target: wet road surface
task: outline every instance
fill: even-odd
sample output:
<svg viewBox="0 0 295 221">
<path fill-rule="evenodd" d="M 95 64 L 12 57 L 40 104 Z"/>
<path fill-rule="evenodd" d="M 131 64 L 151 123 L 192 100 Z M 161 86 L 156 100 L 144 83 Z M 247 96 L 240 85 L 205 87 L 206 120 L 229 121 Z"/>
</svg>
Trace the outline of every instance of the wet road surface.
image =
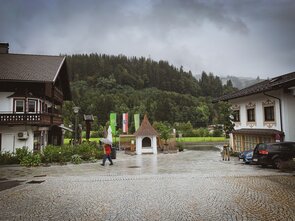
<svg viewBox="0 0 295 221">
<path fill-rule="evenodd" d="M 251 165 L 246 165 L 232 157 L 230 162 L 222 161 L 218 151 L 187 151 L 174 154 L 167 154 L 132 156 L 126 155 L 122 152 L 117 152 L 117 158 L 112 166 L 100 166 L 101 162 L 72 165 L 30 168 L 11 166 L 0 167 L 0 184 L 9 181 L 19 181 L 18 185 L 3 189 L 0 193 L 0 220 L 295 220 L 295 178 L 294 173 L 283 173 L 278 170 Z M 30 180 L 35 182 L 29 184 Z"/>
</svg>

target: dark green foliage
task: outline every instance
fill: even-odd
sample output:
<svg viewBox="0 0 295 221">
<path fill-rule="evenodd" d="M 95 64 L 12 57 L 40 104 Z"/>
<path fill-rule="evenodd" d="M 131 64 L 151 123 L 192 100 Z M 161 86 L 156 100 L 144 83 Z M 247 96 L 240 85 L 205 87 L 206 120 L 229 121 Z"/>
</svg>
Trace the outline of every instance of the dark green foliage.
<svg viewBox="0 0 295 221">
<path fill-rule="evenodd" d="M 74 154 L 73 147 L 70 145 L 68 145 L 58 146 L 49 145 L 45 147 L 43 151 L 43 160 L 45 163 L 49 163 L 56 162 L 63 163 L 71 160 L 71 156 Z"/>
<path fill-rule="evenodd" d="M 80 159 L 87 161 L 94 158 L 99 159 L 101 159 L 103 155 L 102 150 L 99 150 L 99 149 L 96 142 L 85 142 L 80 145 L 74 146 L 69 145 L 57 146 L 49 145 L 44 148 L 43 155 L 43 161 L 46 163 L 50 163 L 55 162 L 63 164 L 63 163 L 71 161 L 73 155 L 78 155 L 82 158 Z"/>
<path fill-rule="evenodd" d="M 39 166 L 41 163 L 41 155 L 38 153 L 29 153 L 29 154 L 25 156 L 21 159 L 20 164 L 23 166 L 29 167 L 34 166 Z"/>
<path fill-rule="evenodd" d="M 134 132 L 133 114 L 138 112 L 142 116 L 147 113 L 151 122 L 158 121 L 164 122 L 166 121 L 172 125 L 176 122 L 186 122 L 190 121 L 193 127 L 205 127 L 209 124 L 223 124 L 226 118 L 220 118 L 218 110 L 219 104 L 212 104 L 212 97 L 217 97 L 234 90 L 231 82 L 229 81 L 223 86 L 220 78 L 210 73 L 203 72 L 201 79 L 197 80 L 190 71 L 186 73 L 181 66 L 179 69 L 171 65 L 166 61 L 161 61 L 157 62 L 150 59 L 133 57 L 129 58 L 122 55 L 118 56 L 98 55 L 100 54 L 78 55 L 67 56 L 67 61 L 71 82 L 71 86 L 74 104 L 73 102 L 66 102 L 63 108 L 63 114 L 65 125 L 73 124 L 75 119 L 72 108 L 75 104 L 82 108 L 79 113 L 79 122 L 83 122 L 83 114 L 94 114 L 95 120 L 92 124 L 93 130 L 98 130 L 108 122 L 110 112 L 114 112 L 118 114 L 117 119 L 121 118 L 121 114 L 125 112 L 129 112 L 130 133 Z M 122 128 L 122 122 L 118 119 L 117 128 Z"/>
<path fill-rule="evenodd" d="M 176 145 L 177 149 L 178 147 L 179 152 L 182 152 L 184 150 L 183 143 L 179 142 L 177 142 Z"/>
<path fill-rule="evenodd" d="M 90 136 L 91 138 L 95 138 L 104 137 L 99 135 L 101 134 L 97 131 L 91 131 Z"/>
<path fill-rule="evenodd" d="M 71 162 L 75 164 L 79 164 L 82 163 L 82 159 L 80 155 L 76 154 L 75 153 L 72 157 L 71 155 Z"/>
<path fill-rule="evenodd" d="M 220 129 L 215 129 L 213 132 L 212 136 L 215 137 L 219 137 L 223 136 L 223 131 Z"/>
<path fill-rule="evenodd" d="M 78 154 L 82 159 L 88 161 L 86 160 L 90 160 L 89 159 L 97 156 L 98 148 L 97 148 L 95 143 L 93 143 L 83 142 L 83 143 L 74 147 L 73 146 L 74 154 Z"/>
<path fill-rule="evenodd" d="M 154 121 L 153 126 L 158 132 L 159 134 L 160 132 L 160 138 L 165 140 L 165 143 L 167 143 L 168 139 L 172 137 L 171 135 L 172 133 L 172 129 L 170 125 L 166 122 L 155 122 Z"/>
<path fill-rule="evenodd" d="M 4 164 L 2 165 L 9 164 L 15 164 L 19 163 L 19 162 L 16 156 L 15 155 L 15 154 L 8 152 L 0 152 L 0 164 Z"/>
<path fill-rule="evenodd" d="M 17 158 L 19 162 L 21 162 L 23 158 L 29 155 L 31 153 L 28 151 L 28 147 L 25 147 L 25 146 L 21 148 L 17 148 L 16 151 L 16 158 Z"/>
</svg>

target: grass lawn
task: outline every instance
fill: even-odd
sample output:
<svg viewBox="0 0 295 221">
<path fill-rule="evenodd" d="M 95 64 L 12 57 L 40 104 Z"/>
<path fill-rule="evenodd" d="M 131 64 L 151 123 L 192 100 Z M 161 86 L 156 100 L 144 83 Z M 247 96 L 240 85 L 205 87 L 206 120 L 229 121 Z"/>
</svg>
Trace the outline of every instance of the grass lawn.
<svg viewBox="0 0 295 221">
<path fill-rule="evenodd" d="M 228 141 L 228 139 L 224 137 L 183 137 L 181 138 L 177 138 L 177 141 L 180 142 L 223 142 Z M 90 141 L 100 142 L 99 141 L 100 138 L 90 138 Z M 67 138 L 66 137 L 64 141 L 66 145 L 67 144 L 69 143 L 70 139 Z M 113 142 L 114 141 L 116 140 L 117 142 L 119 141 L 119 137 L 115 138 L 117 139 L 113 138 Z M 83 140 L 85 140 L 84 138 Z"/>
<path fill-rule="evenodd" d="M 224 142 L 228 140 L 227 138 L 223 137 L 184 137 L 180 138 L 177 138 L 177 141 L 180 142 Z"/>
</svg>

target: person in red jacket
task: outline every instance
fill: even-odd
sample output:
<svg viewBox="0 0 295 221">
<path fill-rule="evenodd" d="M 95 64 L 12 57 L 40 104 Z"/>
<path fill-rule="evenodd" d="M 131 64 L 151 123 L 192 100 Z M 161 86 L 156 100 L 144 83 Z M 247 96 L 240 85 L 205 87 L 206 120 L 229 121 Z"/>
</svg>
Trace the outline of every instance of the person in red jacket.
<svg viewBox="0 0 295 221">
<path fill-rule="evenodd" d="M 109 144 L 104 144 L 103 151 L 104 149 L 103 161 L 101 165 L 104 166 L 105 166 L 106 159 L 108 159 L 110 163 L 110 165 L 114 165 L 113 164 L 111 157 L 111 154 L 110 156 L 111 152 L 111 145 Z"/>
</svg>

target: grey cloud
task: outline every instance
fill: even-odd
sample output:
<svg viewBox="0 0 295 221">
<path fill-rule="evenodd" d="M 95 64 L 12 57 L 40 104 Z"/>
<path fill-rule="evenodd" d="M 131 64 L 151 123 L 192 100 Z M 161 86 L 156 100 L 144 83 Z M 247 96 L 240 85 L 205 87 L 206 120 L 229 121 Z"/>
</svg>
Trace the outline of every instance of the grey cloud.
<svg viewBox="0 0 295 221">
<path fill-rule="evenodd" d="M 113 54 L 125 54 L 129 56 L 150 56 L 154 59 L 158 60 L 162 59 L 167 60 L 175 66 L 183 65 L 185 70 L 191 69 L 193 73 L 198 74 L 203 70 L 217 74 L 235 74 L 248 75 L 252 73 L 256 76 L 262 74 L 281 74 L 294 69 L 295 37 L 295 1 L 287 0 L 277 1 L 273 0 L 261 1 L 251 0 L 243 1 L 229 0 L 225 1 L 219 0 L 210 1 L 200 0 L 111 0 L 107 1 L 99 0 L 25 0 L 0 0 L 0 41 L 10 42 L 10 48 L 15 52 L 20 53 L 63 54 L 95 52 Z"/>
</svg>

